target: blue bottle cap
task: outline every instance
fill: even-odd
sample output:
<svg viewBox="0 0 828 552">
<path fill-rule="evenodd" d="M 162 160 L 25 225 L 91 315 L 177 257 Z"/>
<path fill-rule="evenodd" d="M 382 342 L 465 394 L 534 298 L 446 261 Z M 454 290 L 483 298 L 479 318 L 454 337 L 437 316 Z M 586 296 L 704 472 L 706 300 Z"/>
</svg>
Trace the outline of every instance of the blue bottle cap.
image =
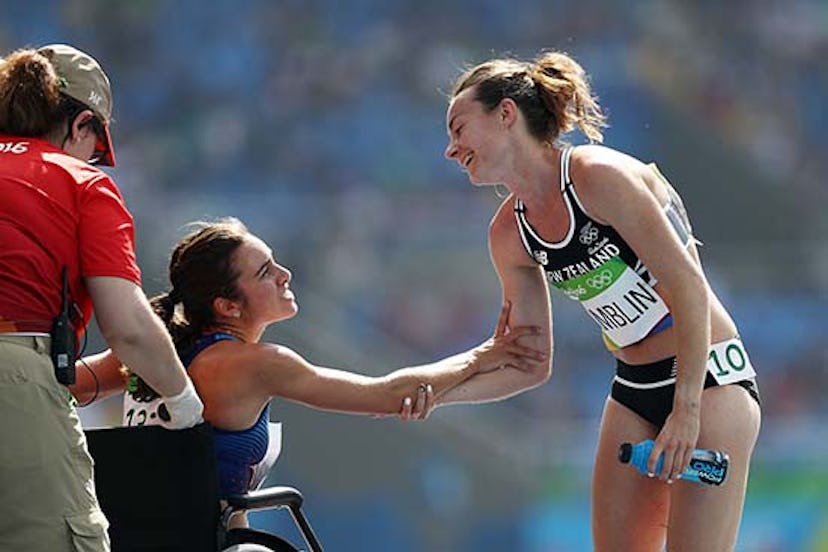
<svg viewBox="0 0 828 552">
<path fill-rule="evenodd" d="M 619 446 L 618 458 L 621 463 L 629 463 L 632 457 L 632 445 L 629 443 L 624 443 Z"/>
</svg>

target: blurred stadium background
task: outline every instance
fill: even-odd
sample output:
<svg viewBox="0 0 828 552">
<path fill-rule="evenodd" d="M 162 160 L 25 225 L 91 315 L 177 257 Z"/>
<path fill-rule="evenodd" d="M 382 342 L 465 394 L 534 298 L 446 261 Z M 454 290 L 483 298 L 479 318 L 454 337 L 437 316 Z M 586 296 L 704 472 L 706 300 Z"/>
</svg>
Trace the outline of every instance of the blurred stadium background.
<svg viewBox="0 0 828 552">
<path fill-rule="evenodd" d="M 499 304 L 499 289 L 486 254 L 486 226 L 498 200 L 490 190 L 471 190 L 464 175 L 443 158 L 446 93 L 461 67 L 497 55 L 533 56 L 543 47 L 567 50 L 584 64 L 611 119 L 606 143 L 658 164 L 684 196 L 700 240 L 708 277 L 734 315 L 760 375 L 764 409 L 738 551 L 828 551 L 828 351 L 826 341 L 828 298 L 825 175 L 828 170 L 828 4 L 823 0 L 755 1 L 435 0 L 180 1 L 0 0 L 0 51 L 67 41 L 97 56 L 113 81 L 118 168 L 111 170 L 136 218 L 140 261 L 148 294 L 162 290 L 170 248 L 188 221 L 234 214 L 273 246 L 279 260 L 292 268 L 301 315 L 272 329 L 268 337 L 296 348 L 315 362 L 375 374 L 463 350 L 491 334 Z M 438 410 L 425 424 L 334 415 L 276 401 L 272 412 L 285 424 L 285 448 L 270 480 L 302 488 L 313 525 L 330 551 L 589 551 L 589 480 L 600 412 L 613 366 L 585 315 L 561 296 L 554 296 L 555 368 L 549 384 L 501 404 Z M 118 420 L 118 405 L 112 401 L 83 411 L 90 426 Z M 266 514 L 253 519 L 291 534 L 286 514 Z M 88 351 L 104 347 L 93 330 Z"/>
</svg>

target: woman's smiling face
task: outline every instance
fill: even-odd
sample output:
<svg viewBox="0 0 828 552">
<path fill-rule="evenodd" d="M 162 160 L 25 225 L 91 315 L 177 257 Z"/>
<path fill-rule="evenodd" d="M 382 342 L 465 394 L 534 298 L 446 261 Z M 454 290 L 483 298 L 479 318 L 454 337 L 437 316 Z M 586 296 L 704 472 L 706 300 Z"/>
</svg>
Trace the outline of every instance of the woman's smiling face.
<svg viewBox="0 0 828 552">
<path fill-rule="evenodd" d="M 505 126 L 501 124 L 500 110 L 496 108 L 487 112 L 481 102 L 474 100 L 475 88 L 473 87 L 465 90 L 452 99 L 447 111 L 446 122 L 449 141 L 445 151 L 445 157 L 451 160 L 455 160 L 468 175 L 472 184 L 494 184 L 503 182 L 502 175 L 499 174 L 499 162 L 502 158 Z"/>
</svg>

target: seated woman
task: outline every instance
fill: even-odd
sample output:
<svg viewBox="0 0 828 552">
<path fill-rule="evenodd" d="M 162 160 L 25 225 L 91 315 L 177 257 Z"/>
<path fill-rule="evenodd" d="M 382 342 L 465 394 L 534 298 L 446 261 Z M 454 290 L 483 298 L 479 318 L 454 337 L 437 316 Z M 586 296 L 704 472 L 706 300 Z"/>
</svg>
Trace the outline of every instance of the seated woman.
<svg viewBox="0 0 828 552">
<path fill-rule="evenodd" d="M 259 342 L 269 324 L 294 317 L 299 309 L 290 286 L 291 272 L 276 262 L 270 248 L 236 219 L 229 218 L 209 223 L 180 240 L 172 254 L 169 267 L 171 290 L 152 299 L 151 303 L 168 328 L 190 376 L 204 404 L 204 418 L 215 428 L 221 497 L 248 491 L 255 482 L 253 473 L 267 450 L 270 399 L 279 397 L 324 410 L 371 415 L 400 415 L 405 418 L 417 418 L 428 411 L 435 398 L 477 373 L 495 370 L 507 366 L 528 370 L 536 363 L 547 362 L 547 355 L 517 343 L 521 336 L 537 335 L 540 330 L 534 327 L 508 327 L 509 305 L 503 307 L 494 336 L 469 351 L 423 366 L 399 369 L 382 377 L 370 377 L 334 368 L 317 366 L 284 345 Z M 129 376 L 123 416 L 126 425 L 157 424 L 164 415 L 161 399 L 134 374 Z M 104 394 L 124 382 L 111 374 L 117 360 L 111 358 L 98 360 L 94 367 L 108 371 L 100 376 Z M 80 380 L 89 376 L 80 369 L 76 390 L 79 400 L 90 400 Z"/>
</svg>

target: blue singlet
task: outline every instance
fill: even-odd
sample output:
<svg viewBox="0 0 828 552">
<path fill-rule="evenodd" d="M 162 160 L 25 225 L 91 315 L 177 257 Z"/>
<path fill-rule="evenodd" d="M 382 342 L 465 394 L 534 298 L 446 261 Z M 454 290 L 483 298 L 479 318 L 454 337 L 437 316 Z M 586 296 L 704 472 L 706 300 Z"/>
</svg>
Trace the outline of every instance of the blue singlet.
<svg viewBox="0 0 828 552">
<path fill-rule="evenodd" d="M 248 492 L 254 466 L 261 462 L 265 455 L 269 444 L 269 433 L 268 428 L 270 408 L 267 404 L 256 421 L 249 429 L 235 431 L 213 428 L 218 469 L 220 498 L 225 498 L 231 495 Z M 214 343 L 225 340 L 238 340 L 234 336 L 224 333 L 212 333 L 199 338 L 191 349 L 182 358 L 182 362 L 187 368 L 199 353 Z"/>
</svg>

